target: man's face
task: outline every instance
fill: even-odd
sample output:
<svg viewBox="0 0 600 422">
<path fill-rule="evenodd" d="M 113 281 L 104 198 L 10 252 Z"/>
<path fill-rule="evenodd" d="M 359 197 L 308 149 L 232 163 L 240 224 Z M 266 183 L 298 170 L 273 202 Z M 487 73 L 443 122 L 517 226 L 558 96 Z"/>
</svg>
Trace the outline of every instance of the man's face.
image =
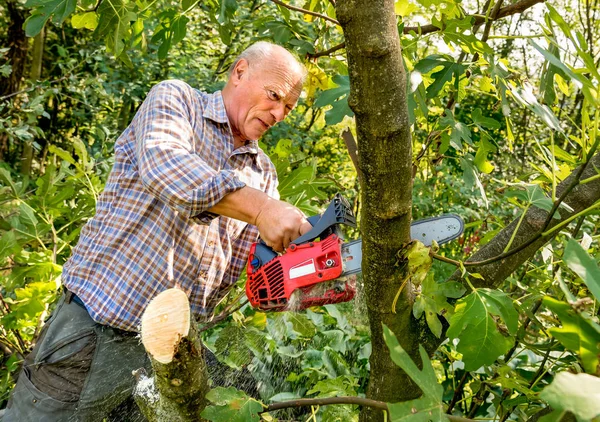
<svg viewBox="0 0 600 422">
<path fill-rule="evenodd" d="M 238 141 L 255 140 L 259 139 L 270 127 L 283 120 L 296 104 L 302 89 L 301 82 L 301 76 L 297 70 L 284 60 L 273 58 L 264 62 L 250 65 L 243 58 L 234 68 L 231 81 L 235 87 L 230 109 L 228 113 L 234 136 Z"/>
</svg>

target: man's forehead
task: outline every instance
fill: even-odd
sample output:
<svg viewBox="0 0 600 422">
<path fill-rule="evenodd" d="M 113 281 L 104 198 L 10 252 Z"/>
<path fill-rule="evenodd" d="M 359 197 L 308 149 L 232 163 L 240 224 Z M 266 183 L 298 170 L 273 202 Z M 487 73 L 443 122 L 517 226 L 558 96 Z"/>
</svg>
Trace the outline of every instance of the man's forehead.
<svg viewBox="0 0 600 422">
<path fill-rule="evenodd" d="M 302 74 L 298 71 L 297 66 L 291 66 L 288 64 L 274 64 L 270 67 L 268 63 L 263 63 L 260 70 L 265 88 L 275 91 L 280 95 L 284 97 L 292 96 L 297 97 L 300 95 L 302 88 Z"/>
</svg>

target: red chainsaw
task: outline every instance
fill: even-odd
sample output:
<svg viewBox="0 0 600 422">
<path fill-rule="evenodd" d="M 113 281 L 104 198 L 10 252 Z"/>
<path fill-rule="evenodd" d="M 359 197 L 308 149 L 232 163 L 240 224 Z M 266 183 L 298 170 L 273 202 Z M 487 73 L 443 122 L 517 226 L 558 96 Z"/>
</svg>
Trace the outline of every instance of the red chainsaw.
<svg viewBox="0 0 600 422">
<path fill-rule="evenodd" d="M 289 310 L 302 310 L 311 307 L 350 301 L 356 294 L 355 275 L 361 271 L 362 253 L 362 244 L 361 239 L 344 243 L 341 237 L 341 225 L 356 227 L 356 220 L 348 203 L 341 195 L 337 194 L 323 214 L 309 217 L 308 221 L 313 225 L 313 229 L 293 241 L 282 255 L 278 254 L 263 242 L 254 243 L 251 248 L 247 266 L 246 294 L 252 306 L 262 310 L 282 311 Z M 411 237 L 428 246 L 434 241 L 441 245 L 460 236 L 464 229 L 464 223 L 458 215 L 447 214 L 441 216 L 415 221 L 411 226 Z"/>
</svg>

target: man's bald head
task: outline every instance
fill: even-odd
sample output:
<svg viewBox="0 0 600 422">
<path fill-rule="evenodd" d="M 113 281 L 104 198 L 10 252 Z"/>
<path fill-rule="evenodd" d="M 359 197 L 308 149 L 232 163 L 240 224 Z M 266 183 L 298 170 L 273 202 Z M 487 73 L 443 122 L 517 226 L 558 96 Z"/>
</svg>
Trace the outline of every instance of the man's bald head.
<svg viewBox="0 0 600 422">
<path fill-rule="evenodd" d="M 253 44 L 241 53 L 230 67 L 229 72 L 230 77 L 238 62 L 243 59 L 247 61 L 251 71 L 260 70 L 266 67 L 275 65 L 284 67 L 290 72 L 292 72 L 299 76 L 302 84 L 304 83 L 307 75 L 306 67 L 298 61 L 296 57 L 286 49 L 278 45 L 264 41 L 260 41 Z"/>
</svg>

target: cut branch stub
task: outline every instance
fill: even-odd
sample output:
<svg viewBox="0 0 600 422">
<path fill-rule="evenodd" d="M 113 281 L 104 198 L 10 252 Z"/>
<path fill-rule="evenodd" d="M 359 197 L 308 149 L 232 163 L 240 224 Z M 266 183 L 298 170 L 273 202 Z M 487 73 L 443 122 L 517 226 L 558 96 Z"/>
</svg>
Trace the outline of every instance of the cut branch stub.
<svg viewBox="0 0 600 422">
<path fill-rule="evenodd" d="M 189 333 L 190 323 L 190 311 L 189 302 L 186 294 L 182 290 L 176 289 L 169 289 L 162 292 L 153 299 L 148 306 L 142 317 L 142 325 L 141 332 L 142 342 L 148 353 L 157 361 L 164 364 L 170 363 L 172 361 L 176 351 L 176 347 L 182 338 L 187 337 Z"/>
<path fill-rule="evenodd" d="M 206 405 L 205 396 L 209 389 L 209 380 L 203 353 L 203 347 L 191 312 L 187 296 L 181 289 L 173 288 L 160 293 L 148 305 L 142 317 L 142 341 L 150 358 L 153 371 L 152 377 L 143 376 L 138 372 L 138 385 L 136 389 L 135 400 L 149 422 L 193 422 L 201 420 L 200 414 Z"/>
</svg>

